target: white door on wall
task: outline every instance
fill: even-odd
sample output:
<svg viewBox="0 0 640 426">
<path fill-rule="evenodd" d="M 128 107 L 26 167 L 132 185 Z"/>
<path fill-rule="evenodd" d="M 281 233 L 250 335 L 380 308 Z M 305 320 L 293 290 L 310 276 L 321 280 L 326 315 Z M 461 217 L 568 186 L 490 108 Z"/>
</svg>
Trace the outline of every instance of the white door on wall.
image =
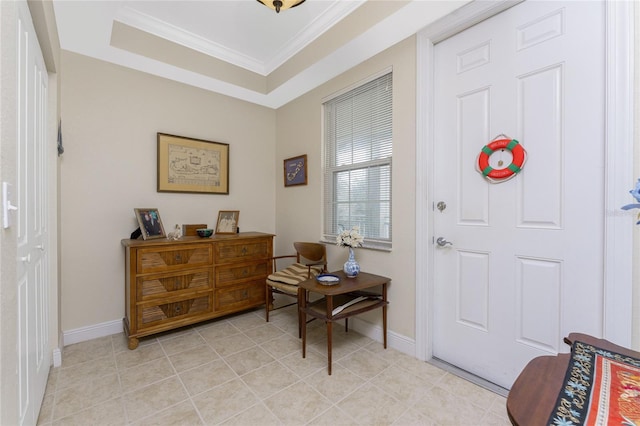
<svg viewBox="0 0 640 426">
<path fill-rule="evenodd" d="M 603 309 L 604 103 L 604 6 L 602 2 L 534 2 L 522 3 L 435 45 L 434 186 L 434 239 L 441 237 L 453 244 L 436 245 L 434 267 L 433 356 L 486 379 L 508 389 L 527 362 L 534 357 L 565 351 L 562 338 L 571 332 L 602 334 Z M 477 157 L 483 147 L 501 133 L 519 141 L 528 154 L 524 167 L 516 177 L 500 183 L 491 183 L 476 170 Z M 490 164 L 500 169 L 512 162 L 509 150 L 499 150 L 490 157 Z"/>
<path fill-rule="evenodd" d="M 18 138 L 17 149 L 17 178 L 15 193 L 18 207 L 15 226 L 18 239 L 17 291 L 18 317 L 18 387 L 20 424 L 36 424 L 49 372 L 50 362 L 48 308 L 49 304 L 48 255 L 46 249 L 48 234 L 47 220 L 48 204 L 46 189 L 46 157 L 47 86 L 48 76 L 26 1 L 20 1 L 17 5 L 18 56 L 17 71 L 18 88 L 17 111 Z"/>
</svg>

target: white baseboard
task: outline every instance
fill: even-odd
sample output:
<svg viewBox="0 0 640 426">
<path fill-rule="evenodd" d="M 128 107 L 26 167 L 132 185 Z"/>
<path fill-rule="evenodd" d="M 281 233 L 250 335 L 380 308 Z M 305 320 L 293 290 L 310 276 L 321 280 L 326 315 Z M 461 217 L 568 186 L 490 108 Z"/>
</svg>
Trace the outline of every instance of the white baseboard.
<svg viewBox="0 0 640 426">
<path fill-rule="evenodd" d="M 123 331 L 123 324 L 121 319 L 107 322 L 90 326 L 63 332 L 63 336 L 64 346 L 72 344 L 86 341 L 97 338 L 120 333 Z"/>
<path fill-rule="evenodd" d="M 62 349 L 64 345 L 64 337 L 62 333 L 58 333 L 57 346 L 56 346 L 52 349 L 52 353 L 51 362 L 53 367 L 60 367 L 62 363 Z"/>
<path fill-rule="evenodd" d="M 61 349 L 58 347 L 53 350 L 52 357 L 52 361 L 53 367 L 60 367 L 62 363 L 62 353 Z"/>
<path fill-rule="evenodd" d="M 63 336 L 64 346 L 106 336 L 123 332 L 121 319 L 107 322 L 90 326 L 63 332 Z M 350 328 L 376 341 L 383 342 L 383 330 L 381 326 L 372 324 L 356 317 L 350 318 Z M 388 346 L 410 356 L 415 357 L 415 340 L 393 332 L 388 331 L 387 338 Z M 61 364 L 61 358 L 60 349 L 54 350 L 54 366 L 56 366 L 56 357 Z"/>
<path fill-rule="evenodd" d="M 375 325 L 365 321 L 357 317 L 352 317 L 349 321 L 349 328 L 378 342 L 383 342 L 383 330 L 381 326 Z M 387 331 L 387 346 L 413 357 L 415 357 L 415 340 L 393 332 Z"/>
</svg>

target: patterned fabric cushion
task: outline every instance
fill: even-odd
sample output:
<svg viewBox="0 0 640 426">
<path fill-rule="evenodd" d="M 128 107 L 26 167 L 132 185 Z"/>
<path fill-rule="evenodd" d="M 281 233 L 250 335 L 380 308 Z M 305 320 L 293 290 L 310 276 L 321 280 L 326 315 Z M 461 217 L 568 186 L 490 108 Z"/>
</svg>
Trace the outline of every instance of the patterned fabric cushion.
<svg viewBox="0 0 640 426">
<path fill-rule="evenodd" d="M 640 423 L 640 402 L 638 396 L 640 385 L 640 359 L 621 354 L 578 341 L 573 341 L 570 361 L 566 371 L 563 386 L 557 399 L 555 408 L 546 424 L 551 425 L 636 425 Z"/>
<path fill-rule="evenodd" d="M 274 289 L 280 290 L 282 292 L 292 295 L 297 295 L 298 287 L 298 285 L 291 285 L 273 281 L 267 280 L 267 284 Z"/>
<path fill-rule="evenodd" d="M 279 271 L 278 271 L 268 276 L 267 282 L 280 283 L 288 285 L 296 286 L 301 282 L 307 280 L 309 277 L 309 269 L 306 265 L 295 263 L 284 269 Z M 311 277 L 314 277 L 322 272 L 322 266 L 311 266 Z"/>
</svg>

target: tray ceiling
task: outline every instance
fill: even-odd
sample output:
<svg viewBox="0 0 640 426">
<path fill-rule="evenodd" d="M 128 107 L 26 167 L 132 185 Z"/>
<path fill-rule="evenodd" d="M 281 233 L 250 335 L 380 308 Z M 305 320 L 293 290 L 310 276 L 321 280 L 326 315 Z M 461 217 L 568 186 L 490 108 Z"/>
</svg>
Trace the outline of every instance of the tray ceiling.
<svg viewBox="0 0 640 426">
<path fill-rule="evenodd" d="M 467 1 L 387 0 L 307 0 L 297 7 L 277 13 L 254 0 L 206 0 L 184 1 L 160 0 L 53 0 L 61 48 L 70 51 L 273 108 L 279 107 L 420 30 L 432 21 L 434 13 L 459 7 Z"/>
</svg>

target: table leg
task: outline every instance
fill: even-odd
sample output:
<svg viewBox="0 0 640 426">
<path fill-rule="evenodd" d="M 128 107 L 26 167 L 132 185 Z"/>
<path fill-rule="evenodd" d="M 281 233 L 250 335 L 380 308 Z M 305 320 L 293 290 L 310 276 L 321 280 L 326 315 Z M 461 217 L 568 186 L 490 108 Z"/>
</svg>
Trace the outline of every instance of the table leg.
<svg viewBox="0 0 640 426">
<path fill-rule="evenodd" d="M 387 346 L 387 292 L 387 284 L 385 283 L 382 287 L 383 298 L 384 304 L 382 308 L 383 312 L 383 346 L 386 350 Z"/>
<path fill-rule="evenodd" d="M 327 350 L 328 362 L 328 375 L 331 375 L 332 371 L 332 326 L 333 322 L 331 321 L 327 321 L 327 342 L 328 346 Z"/>
<path fill-rule="evenodd" d="M 328 375 L 331 375 L 332 371 L 332 327 L 333 323 L 332 319 L 333 313 L 332 315 L 333 309 L 333 296 L 326 296 L 327 305 L 326 310 L 328 318 L 327 325 L 327 346 L 328 368 Z"/>
</svg>

